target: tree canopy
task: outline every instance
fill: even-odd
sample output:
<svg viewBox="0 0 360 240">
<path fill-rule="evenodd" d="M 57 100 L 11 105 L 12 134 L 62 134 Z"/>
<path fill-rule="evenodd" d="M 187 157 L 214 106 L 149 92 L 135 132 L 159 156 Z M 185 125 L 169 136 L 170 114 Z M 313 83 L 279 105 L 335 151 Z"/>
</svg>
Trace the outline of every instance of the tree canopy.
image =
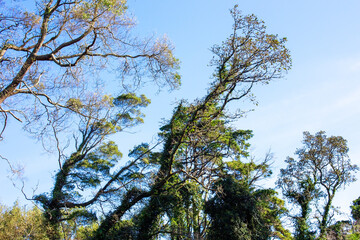
<svg viewBox="0 0 360 240">
<path fill-rule="evenodd" d="M 299 160 L 289 157 L 286 159 L 287 167 L 282 169 L 277 183 L 286 198 L 300 208 L 300 214 L 295 217 L 296 239 L 310 239 L 315 237 L 317 231 L 320 239 L 325 238 L 327 229 L 332 221 L 332 206 L 335 195 L 341 188 L 355 181 L 354 174 L 358 169 L 356 165 L 352 165 L 348 156 L 348 149 L 346 140 L 339 136 L 335 136 L 327 137 L 325 132 L 321 131 L 312 136 L 309 132 L 304 132 L 303 148 L 297 149 L 296 154 Z M 315 206 L 317 211 L 320 213 L 317 219 L 317 228 L 314 227 L 314 223 L 310 224 L 311 206 Z"/>
<path fill-rule="evenodd" d="M 261 181 L 271 176 L 272 153 L 258 159 L 251 154 L 249 141 L 253 135 L 252 130 L 236 128 L 233 123 L 241 117 L 244 109 L 241 102 L 254 100 L 253 89 L 260 84 L 268 84 L 284 75 L 292 65 L 286 40 L 268 32 L 264 23 L 254 15 L 243 15 L 236 5 L 230 12 L 233 22 L 231 34 L 225 41 L 210 48 L 213 55 L 209 65 L 214 69 L 206 94 L 192 101 L 184 99 L 178 101 L 170 118 L 163 121 L 155 141 L 149 143 L 142 139 L 126 156 L 120 150 L 121 140 L 113 140 L 127 129 L 136 127 L 144 121 L 143 109 L 151 103 L 138 87 L 147 81 L 175 88 L 180 84 L 179 61 L 173 55 L 173 47 L 167 38 L 141 38 L 132 35 L 133 19 L 127 12 L 127 2 L 123 0 L 48 0 L 39 2 L 29 11 L 0 0 L 0 67 L 0 110 L 4 124 L 0 136 L 4 131 L 9 117 L 26 122 L 25 127 L 37 137 L 50 136 L 55 146 L 58 168 L 55 173 L 51 190 L 25 197 L 39 207 L 27 211 L 16 206 L 0 211 L 0 234 L 6 238 L 49 239 L 136 239 L 140 240 L 163 239 L 256 239 L 260 240 L 275 239 L 326 239 L 331 236 L 357 237 L 357 231 L 344 232 L 344 221 L 335 223 L 332 219 L 333 200 L 339 189 L 354 181 L 354 173 L 358 168 L 349 162 L 347 141 L 341 137 L 328 137 L 321 131 L 313 135 L 304 131 L 304 146 L 296 151 L 297 159 L 288 157 L 276 184 L 282 191 L 282 197 L 273 189 L 261 186 Z M 284 218 L 292 216 L 294 233 L 286 228 Z M 352 207 L 353 219 L 358 222 L 358 198 Z M 287 204 L 296 211 L 287 211 Z M 111 78 L 104 71 L 112 72 Z"/>
</svg>

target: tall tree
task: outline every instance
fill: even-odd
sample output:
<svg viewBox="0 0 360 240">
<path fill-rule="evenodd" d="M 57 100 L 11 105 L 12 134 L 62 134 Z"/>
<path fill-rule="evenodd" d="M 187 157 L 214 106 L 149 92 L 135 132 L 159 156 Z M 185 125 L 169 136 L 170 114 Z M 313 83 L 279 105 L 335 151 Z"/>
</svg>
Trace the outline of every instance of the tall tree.
<svg viewBox="0 0 360 240">
<path fill-rule="evenodd" d="M 52 121 L 63 122 L 69 117 L 62 115 L 77 114 L 83 114 L 78 111 L 77 104 L 86 105 L 94 104 L 95 97 L 109 91 L 106 85 L 116 86 L 117 91 L 109 94 L 117 94 L 124 89 L 117 86 L 122 84 L 128 89 L 134 86 L 139 86 L 143 78 L 151 79 L 160 85 L 165 84 L 175 87 L 179 85 L 180 78 L 176 71 L 180 63 L 172 54 L 173 48 L 167 38 L 149 39 L 140 39 L 131 35 L 131 30 L 134 25 L 134 21 L 127 12 L 127 0 L 45 0 L 26 4 L 16 5 L 14 1 L 0 1 L 0 109 L 3 127 L 0 131 L 0 137 L 6 126 L 8 116 L 35 126 L 31 130 L 40 133 L 44 133 L 44 126 L 52 126 Z M 109 76 L 100 75 L 106 69 L 116 72 L 118 81 L 108 80 Z M 36 124 L 44 119 L 45 124 Z M 28 9 L 23 8 L 28 5 Z"/>
<path fill-rule="evenodd" d="M 91 209 L 102 206 L 106 214 L 91 236 L 96 239 L 111 239 L 111 236 L 126 236 L 139 239 L 152 239 L 162 234 L 173 238 L 183 239 L 187 236 L 203 236 L 206 222 L 196 202 L 219 177 L 227 158 L 239 161 L 247 156 L 248 140 L 251 135 L 251 131 L 237 130 L 230 126 L 230 121 L 238 118 L 239 114 L 231 114 L 228 107 L 230 103 L 251 96 L 252 88 L 257 84 L 269 83 L 272 79 L 282 77 L 283 72 L 289 69 L 291 64 L 289 53 L 285 46 L 286 39 L 279 39 L 276 35 L 268 34 L 265 29 L 264 23 L 252 15 L 243 16 L 236 7 L 231 11 L 234 21 L 233 32 L 223 44 L 214 46 L 212 50 L 214 57 L 211 63 L 215 68 L 214 79 L 206 96 L 191 103 L 181 101 L 170 120 L 161 128 L 158 144 L 152 147 L 145 143 L 140 144 L 131 151 L 128 163 L 118 164 L 121 155 L 115 143 L 107 141 L 107 136 L 120 131 L 125 127 L 134 125 L 142 121 L 140 108 L 146 106 L 149 101 L 143 96 L 138 97 L 134 94 L 127 94 L 114 98 L 108 96 L 88 106 L 75 98 L 71 98 L 71 105 L 78 109 L 80 113 L 79 136 L 75 139 L 76 146 L 74 152 L 68 156 L 60 155 L 58 171 L 52 191 L 33 197 L 46 211 L 46 217 L 52 228 L 48 235 L 53 239 L 59 239 L 59 227 L 62 222 L 78 218 L 92 219 L 93 215 Z M 193 206 L 193 215 L 199 218 L 195 221 L 188 221 L 181 226 L 179 221 L 191 215 L 183 211 L 185 206 Z M 232 172 L 239 174 L 239 168 L 233 167 Z M 173 220 L 168 224 L 161 224 L 167 219 Z M 249 175 L 246 179 L 250 180 L 254 176 Z M 262 168 L 256 168 L 260 173 Z"/>
<path fill-rule="evenodd" d="M 286 39 L 278 39 L 277 36 L 266 33 L 264 24 L 254 16 L 242 16 L 236 7 L 231 12 L 234 19 L 233 33 L 223 44 L 214 46 L 212 50 L 215 55 L 211 63 L 216 67 L 215 78 L 206 96 L 192 104 L 182 102 L 176 109 L 168 124 L 164 126 L 161 134 L 164 143 L 162 151 L 155 154 L 159 165 L 154 181 L 147 192 L 140 192 L 122 203 L 118 208 L 110 213 L 102 223 L 98 230 L 99 237 L 109 231 L 131 206 L 142 200 L 147 199 L 142 218 L 138 230 L 138 239 L 153 239 L 158 233 L 158 222 L 169 207 L 170 201 L 164 201 L 163 195 L 169 191 L 180 187 L 190 180 L 195 181 L 201 185 L 210 186 L 216 177 L 218 169 L 222 166 L 225 159 L 239 157 L 244 154 L 244 146 L 243 142 L 247 139 L 248 133 L 232 129 L 228 124 L 231 119 L 236 119 L 237 115 L 230 115 L 226 110 L 230 103 L 250 96 L 253 86 L 258 83 L 267 83 L 275 78 L 281 77 L 283 71 L 290 67 L 290 58 L 287 50 L 284 45 Z"/>
<path fill-rule="evenodd" d="M 277 183 L 282 190 L 284 195 L 292 203 L 300 208 L 300 215 L 296 216 L 296 239 L 310 239 L 314 237 L 314 233 L 310 231 L 309 221 L 311 210 L 311 206 L 316 206 L 321 215 L 318 219 L 318 226 L 319 240 L 326 237 L 327 228 L 331 222 L 331 213 L 332 203 L 334 198 L 339 189 L 355 181 L 354 172 L 358 169 L 356 165 L 352 165 L 347 154 L 349 150 L 345 139 L 340 136 L 335 136 L 327 137 L 323 131 L 321 131 L 312 136 L 309 132 L 304 132 L 303 148 L 298 149 L 295 153 L 298 155 L 298 160 L 288 157 L 286 161 L 288 165 L 285 169 L 282 169 Z"/>
<path fill-rule="evenodd" d="M 141 177 L 141 173 L 136 171 L 141 167 L 143 172 L 147 168 L 142 165 L 141 159 L 136 159 L 117 171 L 112 170 L 121 158 L 123 156 L 114 142 L 106 139 L 111 135 L 122 131 L 127 128 L 142 122 L 142 114 L 139 109 L 148 105 L 150 101 L 144 96 L 137 97 L 133 94 L 125 94 L 115 98 L 108 98 L 103 100 L 102 104 L 98 104 L 94 105 L 90 108 L 82 108 L 81 111 L 88 117 L 83 117 L 79 125 L 79 136 L 75 136 L 75 151 L 69 156 L 63 155 L 59 155 L 59 170 L 55 178 L 54 186 L 50 194 L 42 194 L 34 197 L 33 199 L 42 205 L 45 211 L 45 216 L 52 228 L 48 235 L 55 239 L 59 239 L 59 231 L 60 223 L 66 220 L 71 220 L 75 218 L 93 219 L 95 216 L 86 208 L 107 197 L 112 193 L 126 187 Z M 86 192 L 91 189 L 95 191 L 92 196 Z M 140 151 L 141 146 L 133 151 L 132 155 L 137 155 L 133 152 Z"/>
</svg>

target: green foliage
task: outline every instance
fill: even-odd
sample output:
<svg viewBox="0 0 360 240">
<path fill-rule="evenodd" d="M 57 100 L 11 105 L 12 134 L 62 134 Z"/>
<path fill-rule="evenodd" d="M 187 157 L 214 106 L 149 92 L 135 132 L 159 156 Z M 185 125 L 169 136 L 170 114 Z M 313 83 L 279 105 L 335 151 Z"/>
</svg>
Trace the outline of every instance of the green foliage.
<svg viewBox="0 0 360 240">
<path fill-rule="evenodd" d="M 88 240 L 93 238 L 94 237 L 94 233 L 98 227 L 98 223 L 96 222 L 94 222 L 91 224 L 80 226 L 76 229 L 76 231 L 74 239 L 79 240 Z"/>
<path fill-rule="evenodd" d="M 236 179 L 241 181 L 244 184 L 248 184 L 246 185 L 251 186 L 257 181 L 261 178 L 264 178 L 269 177 L 272 173 L 270 169 L 269 171 L 269 166 L 268 159 L 267 159 L 259 164 L 256 164 L 251 158 L 250 162 L 243 162 L 238 159 L 239 160 L 225 162 L 225 166 L 226 166 L 225 170 L 228 174 L 232 174 Z M 239 156 L 236 157 L 239 158 Z"/>
<path fill-rule="evenodd" d="M 266 224 L 266 220 L 262 215 L 259 206 L 259 200 L 255 195 L 248 187 L 243 185 L 231 177 L 227 177 L 215 183 L 214 187 L 218 189 L 214 197 L 207 201 L 205 208 L 205 212 L 211 217 L 211 224 L 207 238 L 208 239 L 227 239 L 231 240 L 250 239 L 270 239 L 271 233 L 271 228 Z"/>
<path fill-rule="evenodd" d="M 99 146 L 97 150 L 88 154 L 83 160 L 78 162 L 74 167 L 74 170 L 69 174 L 68 179 L 69 184 L 65 187 L 71 190 L 75 188 L 74 184 L 76 184 L 79 189 L 94 188 L 98 186 L 101 182 L 103 178 L 107 178 L 111 177 L 110 173 L 110 169 L 119 161 L 122 156 L 117 146 L 114 142 L 110 141 Z"/>
<path fill-rule="evenodd" d="M 126 3 L 128 2 L 125 0 L 99 0 L 97 1 L 82 1 L 81 4 L 77 5 L 75 10 L 74 11 L 74 15 L 80 20 L 90 21 L 93 16 L 94 9 L 99 10 L 105 11 L 111 13 L 115 15 L 120 16 L 124 15 L 127 8 Z"/>
<path fill-rule="evenodd" d="M 75 110 L 76 111 L 80 111 L 83 106 L 83 104 L 81 100 L 79 99 L 74 98 L 70 98 L 66 103 L 66 105 L 67 107 Z"/>
<path fill-rule="evenodd" d="M 355 233 L 348 235 L 346 238 L 346 240 L 356 240 L 360 239 L 360 233 Z"/>
<path fill-rule="evenodd" d="M 19 240 L 28 239 L 41 240 L 45 240 L 49 239 L 47 236 L 47 230 L 49 227 L 44 219 L 42 211 L 35 207 L 29 210 L 23 207 L 19 207 L 18 203 L 15 203 L 11 208 L 0 205 L 0 239 L 6 239 Z"/>
<path fill-rule="evenodd" d="M 357 234 L 355 233 L 351 233 L 354 228 L 351 224 L 350 221 L 337 221 L 336 223 L 332 225 L 327 228 L 326 236 L 327 237 L 322 239 L 328 239 L 345 240 L 354 239 L 354 238 Z M 355 238 L 355 239 L 359 239 L 360 238 Z"/>
<path fill-rule="evenodd" d="M 137 239 L 137 230 L 133 221 L 131 220 L 119 220 L 121 221 L 117 221 L 115 225 L 111 228 L 111 230 L 104 235 L 101 239 L 106 240 L 120 239 L 123 240 L 133 240 Z"/>
<path fill-rule="evenodd" d="M 350 206 L 351 208 L 351 212 L 352 216 L 355 221 L 359 221 L 360 219 L 360 197 L 358 198 L 352 202 L 354 203 Z"/>
<path fill-rule="evenodd" d="M 292 235 L 289 230 L 285 229 L 283 226 L 281 217 L 287 214 L 288 210 L 284 207 L 285 202 L 281 199 L 277 197 L 277 191 L 270 189 L 261 189 L 256 191 L 255 191 L 254 195 L 258 201 L 258 207 L 262 217 L 265 221 L 265 225 L 271 228 L 272 232 L 271 235 L 273 239 L 289 240 L 293 239 Z"/>
</svg>

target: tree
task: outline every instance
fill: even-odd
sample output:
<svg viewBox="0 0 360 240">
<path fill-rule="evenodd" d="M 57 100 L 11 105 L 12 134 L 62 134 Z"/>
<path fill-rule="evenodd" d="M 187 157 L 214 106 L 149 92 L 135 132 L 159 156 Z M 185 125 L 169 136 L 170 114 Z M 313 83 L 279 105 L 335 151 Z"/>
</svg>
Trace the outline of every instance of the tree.
<svg viewBox="0 0 360 240">
<path fill-rule="evenodd" d="M 251 90 L 257 84 L 269 83 L 272 79 L 281 77 L 284 71 L 289 70 L 291 63 L 289 53 L 285 46 L 286 39 L 280 39 L 275 35 L 267 34 L 264 23 L 252 15 L 242 16 L 236 7 L 231 11 L 234 21 L 233 32 L 223 44 L 214 46 L 212 50 L 214 57 L 211 63 L 215 67 L 214 80 L 206 96 L 191 103 L 182 100 L 175 110 L 170 120 L 161 128 L 158 144 L 151 146 L 146 143 L 141 143 L 132 150 L 126 163 L 119 162 L 122 156 L 115 143 L 108 140 L 109 136 L 142 122 L 141 108 L 146 106 L 150 102 L 146 97 L 128 93 L 118 97 L 104 96 L 89 99 L 89 104 L 85 104 L 77 98 L 71 98 L 67 104 L 77 110 L 78 130 L 74 140 L 74 150 L 70 155 L 59 151 L 59 169 L 55 177 L 54 186 L 50 192 L 34 196 L 33 200 L 40 204 L 45 211 L 45 218 L 51 228 L 48 232 L 49 239 L 60 239 L 61 224 L 71 221 L 92 224 L 96 216 L 93 210 L 102 209 L 102 219 L 89 235 L 95 239 L 105 239 L 114 236 L 127 236 L 125 238 L 152 239 L 160 235 L 180 239 L 193 236 L 203 237 L 206 233 L 207 221 L 200 203 L 196 202 L 200 199 L 204 202 L 210 186 L 223 176 L 226 161 L 231 159 L 239 162 L 247 157 L 248 140 L 252 131 L 234 129 L 229 123 L 238 118 L 240 114 L 231 114 L 228 107 L 230 103 L 251 96 Z M 240 175 L 239 163 L 228 167 L 229 172 Z M 181 226 L 180 221 L 194 215 L 198 220 L 188 220 Z M 260 176 L 250 174 L 245 178 L 251 182 Z M 253 168 L 261 174 L 262 168 L 250 164 L 248 168 Z M 183 210 L 189 206 L 193 208 L 192 214 Z"/>
<path fill-rule="evenodd" d="M 59 157 L 59 170 L 55 178 L 54 187 L 50 194 L 43 194 L 35 196 L 33 200 L 38 201 L 45 211 L 45 216 L 51 228 L 48 236 L 54 239 L 59 239 L 59 233 L 60 223 L 66 220 L 70 220 L 81 218 L 91 222 L 96 216 L 91 210 L 86 208 L 108 196 L 113 192 L 118 192 L 119 185 L 125 188 L 137 179 L 141 179 L 141 173 L 135 174 L 136 170 L 142 167 L 144 172 L 146 168 L 146 164 L 140 162 L 140 157 L 114 173 L 110 171 L 115 165 L 121 159 L 122 155 L 117 146 L 113 141 L 108 141 L 107 137 L 113 134 L 120 132 L 126 128 L 137 124 L 143 121 L 139 108 L 147 106 L 149 100 L 144 96 L 138 97 L 132 94 L 125 94 L 115 98 L 108 98 L 98 105 L 92 105 L 90 109 L 85 107 L 80 110 L 88 117 L 83 117 L 79 125 L 79 130 L 80 134 L 75 139 L 75 151 L 68 157 L 61 155 Z M 86 191 L 90 189 L 96 190 L 94 195 L 89 197 Z M 140 146 L 132 152 L 133 155 L 142 148 L 147 148 Z"/>
<path fill-rule="evenodd" d="M 215 56 L 211 63 L 216 67 L 215 78 L 208 93 L 203 99 L 197 100 L 192 104 L 180 102 L 168 124 L 163 127 L 161 135 L 163 143 L 162 151 L 151 153 L 158 165 L 154 174 L 155 178 L 147 191 L 139 190 L 130 196 L 126 195 L 121 203 L 116 209 L 109 213 L 99 227 L 97 238 L 102 237 L 109 231 L 131 206 L 145 200 L 145 206 L 140 213 L 142 217 L 138 227 L 138 239 L 153 239 L 159 232 L 159 220 L 170 216 L 165 214 L 172 201 L 164 201 L 164 194 L 184 186 L 189 180 L 194 181 L 204 187 L 211 185 L 217 176 L 216 172 L 223 164 L 225 159 L 239 157 L 243 155 L 244 144 L 247 134 L 239 130 L 235 130 L 228 126 L 229 120 L 238 117 L 233 115 L 226 114 L 226 107 L 232 102 L 249 96 L 252 88 L 256 83 L 267 83 L 274 78 L 281 77 L 281 72 L 290 68 L 290 60 L 288 52 L 284 45 L 285 39 L 279 39 L 274 35 L 267 34 L 263 23 L 254 16 L 242 16 L 236 7 L 231 13 L 234 19 L 233 34 L 221 46 L 217 45 L 212 49 Z"/>
<path fill-rule="evenodd" d="M 296 239 L 309 239 L 314 237 L 314 233 L 312 233 L 309 224 L 311 210 L 311 206 L 315 205 L 320 213 L 318 220 L 318 225 L 319 239 L 325 238 L 327 229 L 331 222 L 332 209 L 332 203 L 336 193 L 343 187 L 355 181 L 353 174 L 357 170 L 357 166 L 351 164 L 348 155 L 348 148 L 345 139 L 340 136 L 335 136 L 327 137 L 323 131 L 321 131 L 312 136 L 309 132 L 304 132 L 303 148 L 298 149 L 295 153 L 298 155 L 298 160 L 288 157 L 286 161 L 288 165 L 285 169 L 282 169 L 277 183 L 286 198 L 292 203 L 301 209 L 300 215 L 295 217 Z"/>
<path fill-rule="evenodd" d="M 212 221 L 211 226 L 209 230 L 208 239 L 227 239 L 231 240 L 244 239 L 269 239 L 271 230 L 265 225 L 265 221 L 261 218 L 259 209 L 257 207 L 257 202 L 255 197 L 254 197 L 246 186 L 243 186 L 234 179 L 232 177 L 223 179 L 218 182 L 216 187 L 221 188 L 221 192 L 216 195 L 206 203 L 206 211 L 209 215 Z"/>
<path fill-rule="evenodd" d="M 311 229 L 309 221 L 311 210 L 311 203 L 319 197 L 319 190 L 314 186 L 316 185 L 313 180 L 309 175 L 312 173 L 306 173 L 304 165 L 297 162 L 292 158 L 287 158 L 286 162 L 288 165 L 286 169 L 281 169 L 280 177 L 277 183 L 282 189 L 283 195 L 293 204 L 300 208 L 300 214 L 297 216 L 293 216 L 295 220 L 295 238 L 300 240 L 311 239 L 315 239 L 315 233 Z"/>
<path fill-rule="evenodd" d="M 43 135 L 49 126 L 51 132 L 56 124 L 56 132 L 64 128 L 64 123 L 68 124 L 73 121 L 65 121 L 71 115 L 82 115 L 79 106 L 89 106 L 93 104 L 95 99 L 101 100 L 109 89 L 108 85 L 114 86 L 119 92 L 109 92 L 114 95 L 124 90 L 116 86 L 120 83 L 129 91 L 134 86 L 139 86 L 143 78 L 152 79 L 160 85 L 165 84 L 175 87 L 179 85 L 180 78 L 176 71 L 179 67 L 179 63 L 172 53 L 173 48 L 166 38 L 154 39 L 150 38 L 141 40 L 131 35 L 131 29 L 134 25 L 134 21 L 127 13 L 126 0 L 48 0 L 37 2 L 35 6 L 29 6 L 30 10 L 23 10 L 24 6 L 14 5 L 14 1 L 0 1 L 0 80 L 0 111 L 2 115 L 3 126 L 0 137 L 5 129 L 9 116 L 21 121 L 25 120 L 31 131 Z M 117 72 L 118 83 L 106 79 L 110 77 L 100 74 L 108 69 Z"/>
<path fill-rule="evenodd" d="M 18 206 L 18 203 L 15 203 L 11 208 L 1 205 L 0 206 L 0 239 L 12 239 L 16 240 L 25 239 L 47 239 L 46 234 L 46 230 L 48 227 L 44 218 L 41 210 L 35 207 L 29 210 Z"/>
<path fill-rule="evenodd" d="M 359 221 L 360 219 L 360 197 L 354 200 L 352 205 L 351 208 L 351 212 L 352 216 L 355 221 Z"/>
<path fill-rule="evenodd" d="M 205 205 L 205 211 L 208 213 L 211 220 L 211 225 L 209 229 L 207 239 L 232 239 L 236 240 L 241 239 L 291 239 L 290 233 L 282 228 L 280 220 L 280 216 L 286 212 L 282 201 L 275 196 L 275 191 L 268 189 L 255 190 L 244 182 L 239 181 L 231 176 L 228 176 L 218 180 L 214 186 L 217 192 Z"/>
</svg>

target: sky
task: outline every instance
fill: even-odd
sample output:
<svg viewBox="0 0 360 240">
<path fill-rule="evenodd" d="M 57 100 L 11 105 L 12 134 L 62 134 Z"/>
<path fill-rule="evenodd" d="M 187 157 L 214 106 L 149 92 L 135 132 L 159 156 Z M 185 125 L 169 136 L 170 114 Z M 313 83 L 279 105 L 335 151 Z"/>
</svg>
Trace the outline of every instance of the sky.
<svg viewBox="0 0 360 240">
<path fill-rule="evenodd" d="M 175 54 L 181 62 L 182 87 L 178 90 L 170 92 L 166 90 L 157 93 L 152 87 L 143 90 L 153 102 L 145 111 L 147 116 L 143 125 L 129 133 L 118 135 L 115 139 L 124 153 L 133 146 L 142 142 L 149 142 L 154 138 L 163 119 L 169 119 L 177 101 L 181 99 L 192 100 L 205 94 L 210 82 L 213 69 L 208 65 L 212 56 L 210 50 L 212 45 L 219 44 L 228 37 L 231 31 L 232 21 L 229 11 L 236 3 L 244 14 L 254 14 L 264 21 L 269 32 L 288 39 L 287 46 L 291 53 L 293 64 L 292 68 L 283 79 L 277 79 L 268 85 L 258 86 L 254 90 L 259 106 L 254 106 L 244 102 L 239 102 L 237 107 L 244 109 L 255 109 L 235 124 L 238 129 L 253 129 L 254 136 L 251 141 L 251 153 L 260 159 L 270 150 L 274 155 L 272 169 L 274 173 L 272 178 L 268 183 L 270 187 L 274 187 L 274 182 L 280 169 L 285 167 L 284 162 L 287 156 L 294 156 L 295 149 L 302 147 L 302 131 L 308 131 L 313 134 L 321 130 L 326 131 L 327 135 L 341 136 L 348 140 L 349 155 L 353 163 L 360 165 L 360 83 L 359 79 L 360 69 L 360 0 L 337 1 L 333 0 L 300 1 L 272 0 L 237 1 L 233 0 L 184 0 L 180 1 L 170 0 L 128 0 L 129 10 L 136 17 L 138 25 L 136 31 L 139 35 L 155 34 L 161 36 L 166 35 L 175 45 Z M 0 146 L 0 153 L 16 164 L 24 167 L 25 190 L 30 196 L 33 188 L 38 188 L 37 194 L 50 189 L 56 165 L 52 156 L 44 152 L 41 145 L 23 131 L 20 124 L 13 122 Z M 16 200 L 26 204 L 21 192 L 13 186 L 9 177 L 11 173 L 3 160 L 0 164 L 0 188 L 4 190 L 0 195 L 0 203 L 10 205 Z M 350 203 L 360 195 L 359 182 L 349 185 L 337 195 L 334 205 L 340 207 L 342 211 L 348 214 Z"/>
</svg>

